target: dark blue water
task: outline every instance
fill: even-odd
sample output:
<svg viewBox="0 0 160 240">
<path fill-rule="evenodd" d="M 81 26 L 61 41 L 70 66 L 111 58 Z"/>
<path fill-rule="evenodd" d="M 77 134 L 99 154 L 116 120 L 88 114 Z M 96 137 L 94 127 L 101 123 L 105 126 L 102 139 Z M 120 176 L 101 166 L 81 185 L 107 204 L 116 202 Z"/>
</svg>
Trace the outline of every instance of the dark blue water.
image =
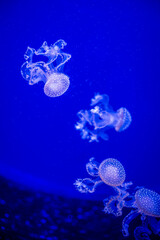
<svg viewBox="0 0 160 240">
<path fill-rule="evenodd" d="M 18 0 L 14 1 L 0 1 L 0 37 L 1 55 L 0 62 L 1 84 L 1 113 L 0 124 L 1 128 L 0 174 L 6 177 L 29 186 L 56 193 L 61 193 L 65 196 L 70 197 L 74 196 L 81 198 L 81 194 L 76 191 L 73 185 L 75 179 L 87 177 L 85 165 L 89 158 L 94 157 L 100 162 L 109 157 L 118 159 L 123 165 L 126 171 L 128 181 L 133 181 L 134 186 L 144 186 L 160 192 L 160 182 L 159 178 L 160 160 L 159 142 L 160 128 L 160 98 L 160 2 L 155 0 L 141 1 L 136 0 L 130 1 L 124 0 L 112 1 L 96 0 L 80 1 L 72 0 L 66 1 L 62 0 L 54 1 L 47 0 L 23 1 Z M 50 45 L 59 39 L 64 39 L 67 43 L 65 52 L 70 53 L 73 58 L 64 66 L 64 73 L 70 77 L 70 86 L 67 92 L 59 98 L 48 98 L 43 91 L 43 83 L 31 86 L 22 77 L 20 71 L 21 66 L 24 62 L 23 56 L 28 46 L 38 49 L 45 40 Z M 77 112 L 82 109 L 89 109 L 90 100 L 96 92 L 109 95 L 111 106 L 116 110 L 121 107 L 126 107 L 132 115 L 132 122 L 129 128 L 123 132 L 117 133 L 113 129 L 109 130 L 109 141 L 103 141 L 90 143 L 86 140 L 82 140 L 79 133 L 74 126 L 78 119 Z M 93 198 L 101 198 L 97 190 Z"/>
<path fill-rule="evenodd" d="M 133 181 L 137 185 L 143 185 L 155 189 L 159 187 L 159 134 L 160 130 L 159 123 L 160 110 L 159 106 L 160 50 L 159 44 L 160 40 L 160 4 L 156 1 L 72 1 L 25 1 L 16 1 L 1 2 L 1 14 L 0 18 L 1 32 L 1 62 L 0 66 L 1 76 L 1 163 L 27 174 L 49 181 L 59 188 L 65 188 L 69 194 L 75 194 L 72 184 L 76 178 L 85 176 L 85 164 L 92 155 L 99 161 L 109 157 L 115 157 L 123 164 L 127 173 L 127 179 Z M 68 91 L 61 97 L 52 99 L 44 95 L 42 82 L 30 87 L 20 74 L 20 68 L 24 60 L 23 56 L 28 46 L 38 49 L 45 40 L 50 44 L 61 38 L 68 43 L 65 51 L 71 54 L 72 58 L 66 65 L 64 71 L 70 78 L 71 83 Z M 109 94 L 110 102 L 114 109 L 124 106 L 130 111 L 133 119 L 131 126 L 123 133 L 109 132 L 110 138 L 107 142 L 102 140 L 98 143 L 90 143 L 80 138 L 79 132 L 74 129 L 74 125 L 78 119 L 76 113 L 81 109 L 87 109 L 95 92 Z"/>
</svg>

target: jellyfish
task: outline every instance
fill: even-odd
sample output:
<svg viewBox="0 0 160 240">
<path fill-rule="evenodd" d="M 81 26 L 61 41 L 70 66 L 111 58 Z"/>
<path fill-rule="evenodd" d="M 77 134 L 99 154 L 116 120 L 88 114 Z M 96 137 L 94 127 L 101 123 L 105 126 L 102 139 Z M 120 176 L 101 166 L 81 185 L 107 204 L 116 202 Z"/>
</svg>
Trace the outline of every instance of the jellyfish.
<svg viewBox="0 0 160 240">
<path fill-rule="evenodd" d="M 125 182 L 126 175 L 125 172 L 123 165 L 117 160 L 112 158 L 109 158 L 105 160 L 100 163 L 96 162 L 94 158 L 92 158 L 88 161 L 90 162 L 86 164 L 86 169 L 89 175 L 90 175 L 95 178 L 93 178 L 77 179 L 75 183 L 76 189 L 82 193 L 93 193 L 98 185 L 102 183 L 104 183 L 109 186 L 110 186 L 114 189 L 117 194 L 115 196 L 111 196 L 108 198 L 104 199 L 104 212 L 114 214 L 115 216 L 119 216 L 122 215 L 122 209 L 124 206 L 125 201 L 123 200 L 129 196 L 129 192 L 127 190 L 132 184 L 132 182 Z"/>
<path fill-rule="evenodd" d="M 152 232 L 156 235 L 160 236 L 160 195 L 153 191 L 145 188 L 139 187 L 135 188 L 134 192 L 130 193 L 128 190 L 132 184 L 132 182 L 125 182 L 126 176 L 125 170 L 122 164 L 118 160 L 111 158 L 109 158 L 99 163 L 92 157 L 86 165 L 86 169 L 88 173 L 92 178 L 77 179 L 74 184 L 79 192 L 84 193 L 93 193 L 99 184 L 104 183 L 114 189 L 116 193 L 114 196 L 110 196 L 103 200 L 104 204 L 104 212 L 108 214 L 112 214 L 117 217 L 122 215 L 122 211 L 124 207 L 132 209 L 131 210 L 128 215 L 124 217 L 122 224 L 122 233 L 124 237 L 129 236 L 129 225 L 133 219 L 141 215 L 142 226 L 138 226 L 134 231 L 134 235 L 136 240 L 145 240 L 149 239 Z"/>
<path fill-rule="evenodd" d="M 82 110 L 78 112 L 79 122 L 76 123 L 75 127 L 76 129 L 81 131 L 81 135 L 82 139 L 88 139 L 90 143 L 94 141 L 98 142 L 100 137 L 104 140 L 108 140 L 108 136 L 106 132 L 109 128 L 113 128 L 118 132 L 119 132 L 123 131 L 128 128 L 132 120 L 131 114 L 129 112 L 126 108 L 122 107 L 115 112 L 109 104 L 109 98 L 107 94 L 100 95 L 98 92 L 91 101 L 91 107 L 93 107 L 89 110 Z"/>
<path fill-rule="evenodd" d="M 135 229 L 134 234 L 136 238 L 137 239 L 141 239 L 142 234 L 146 236 L 150 239 L 149 236 L 151 232 L 148 227 L 152 230 L 154 234 L 160 236 L 160 220 L 157 219 L 160 219 L 160 195 L 154 191 L 145 188 L 141 188 L 136 191 L 134 198 L 134 200 L 132 203 L 128 204 L 128 207 L 135 209 L 130 212 L 123 220 L 122 225 L 122 230 L 123 236 L 129 236 L 129 225 L 131 221 L 139 215 L 141 214 L 142 226 Z"/>
<path fill-rule="evenodd" d="M 42 45 L 37 51 L 33 48 L 28 47 L 24 57 L 26 61 L 22 66 L 21 69 L 21 73 L 24 79 L 28 81 L 29 85 L 33 85 L 41 81 L 44 82 L 44 92 L 47 96 L 52 97 L 56 97 L 60 96 L 66 92 L 69 87 L 70 83 L 69 77 L 63 73 L 62 72 L 64 65 L 71 57 L 71 55 L 63 52 L 62 49 L 66 46 L 66 42 L 65 41 L 60 39 L 52 45 L 48 46 L 47 42 L 45 41 Z M 43 61 L 33 62 L 33 57 L 34 55 L 38 56 L 41 55 L 49 59 L 45 62 Z"/>
</svg>

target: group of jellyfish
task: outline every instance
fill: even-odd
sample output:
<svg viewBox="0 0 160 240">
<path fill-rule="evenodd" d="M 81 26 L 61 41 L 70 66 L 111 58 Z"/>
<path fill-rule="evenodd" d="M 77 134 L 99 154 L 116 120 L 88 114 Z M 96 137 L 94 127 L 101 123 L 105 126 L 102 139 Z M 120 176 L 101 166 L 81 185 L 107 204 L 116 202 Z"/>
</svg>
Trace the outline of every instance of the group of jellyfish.
<svg viewBox="0 0 160 240">
<path fill-rule="evenodd" d="M 106 213 L 115 215 L 117 217 L 122 215 L 122 210 L 124 207 L 132 209 L 131 210 L 128 215 L 123 219 L 122 226 L 122 232 L 123 236 L 129 236 L 129 225 L 131 221 L 139 215 L 141 216 L 142 225 L 137 227 L 134 231 L 134 235 L 136 240 L 149 239 L 149 235 L 153 232 L 155 235 L 160 236 L 160 219 L 158 222 L 158 218 L 160 218 L 160 195 L 153 191 L 143 187 L 136 188 L 134 193 L 129 193 L 129 189 L 133 182 L 125 182 L 126 175 L 125 170 L 122 164 L 116 159 L 110 158 L 106 159 L 100 163 L 91 158 L 86 165 L 86 169 L 88 173 L 92 178 L 77 179 L 75 183 L 74 183 L 78 191 L 82 193 L 93 193 L 98 185 L 102 183 L 112 187 L 115 191 L 115 195 L 108 198 L 104 199 L 104 212 Z"/>
<path fill-rule="evenodd" d="M 129 236 L 129 223 L 139 215 L 141 216 L 141 226 L 136 227 L 134 231 L 134 236 L 136 240 L 149 239 L 152 232 L 157 236 L 160 236 L 160 195 L 154 191 L 143 187 L 136 187 L 134 191 L 131 194 L 129 189 L 133 182 L 125 182 L 126 176 L 125 170 L 122 164 L 117 159 L 109 158 L 99 163 L 92 157 L 86 165 L 86 169 L 88 173 L 92 178 L 77 179 L 74 184 L 79 192 L 84 193 L 93 193 L 99 184 L 103 183 L 111 187 L 115 190 L 115 195 L 108 198 L 104 199 L 104 213 L 112 214 L 118 217 L 122 215 L 122 211 L 124 207 L 132 209 L 131 210 L 128 215 L 123 219 L 122 226 L 122 232 L 123 236 Z M 30 85 L 43 81 L 44 83 L 44 93 L 50 97 L 57 97 L 63 95 L 67 90 L 70 84 L 69 77 L 63 73 L 62 73 L 64 65 L 71 57 L 71 55 L 63 52 L 62 49 L 66 46 L 66 42 L 60 39 L 49 47 L 45 41 L 37 51 L 33 48 L 28 47 L 24 57 L 26 61 L 21 68 L 21 73 L 24 79 L 28 81 Z M 132 120 L 130 112 L 126 108 L 122 107 L 115 112 L 109 104 L 109 95 L 96 93 L 95 96 L 91 100 L 91 109 L 87 110 L 82 110 L 78 112 L 79 121 L 76 123 L 75 128 L 80 131 L 82 139 L 86 139 L 90 142 L 94 141 L 98 142 L 100 138 L 104 140 L 108 140 L 107 130 L 110 128 L 114 128 L 118 133 L 128 128 Z M 47 57 L 47 61 L 43 61 L 33 62 L 33 56 L 41 55 Z"/>
</svg>

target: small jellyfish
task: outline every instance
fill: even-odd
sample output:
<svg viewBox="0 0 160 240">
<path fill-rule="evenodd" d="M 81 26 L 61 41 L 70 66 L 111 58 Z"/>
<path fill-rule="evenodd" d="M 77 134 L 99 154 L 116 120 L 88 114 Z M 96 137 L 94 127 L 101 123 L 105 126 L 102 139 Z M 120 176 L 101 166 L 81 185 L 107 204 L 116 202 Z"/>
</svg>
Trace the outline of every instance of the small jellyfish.
<svg viewBox="0 0 160 240">
<path fill-rule="evenodd" d="M 95 94 L 95 96 L 91 101 L 91 107 L 94 107 L 89 110 L 82 110 L 78 112 L 79 122 L 76 123 L 75 127 L 76 129 L 81 131 L 82 140 L 83 139 L 88 139 L 90 143 L 91 142 L 96 141 L 98 142 L 98 138 L 100 137 L 104 140 L 108 140 L 108 136 L 106 132 L 109 128 L 113 128 L 118 132 L 124 131 L 124 130 L 128 128 L 132 120 L 131 116 L 129 112 L 126 108 L 122 107 L 115 112 L 109 104 L 109 99 L 108 95 L 104 94 L 105 95 Z"/>
<path fill-rule="evenodd" d="M 77 190 L 83 193 L 93 193 L 98 185 L 102 183 L 104 183 L 109 186 L 110 186 L 116 191 L 117 195 L 108 197 L 104 201 L 104 212 L 107 213 L 111 213 L 115 215 L 115 216 L 119 216 L 122 215 L 122 209 L 124 206 L 124 199 L 128 197 L 130 194 L 126 191 L 132 183 L 133 182 L 127 182 L 125 183 L 126 174 L 123 166 L 118 160 L 111 158 L 109 158 L 105 160 L 100 164 L 93 159 L 92 157 L 86 165 L 86 169 L 89 175 L 90 175 L 97 178 L 93 179 L 88 178 L 82 179 L 77 179 L 75 183 L 73 184 L 76 186 Z"/>
<path fill-rule="evenodd" d="M 136 191 L 134 198 L 134 201 L 129 204 L 128 203 L 128 207 L 136 209 L 131 211 L 123 220 L 122 225 L 122 232 L 124 236 L 129 236 L 129 230 L 128 232 L 130 222 L 139 215 L 141 214 L 142 226 L 142 227 L 135 230 L 136 239 L 140 239 L 140 237 L 138 238 L 140 232 L 142 233 L 144 232 L 149 235 L 149 230 L 147 233 L 148 225 L 149 225 L 154 234 L 156 234 L 160 236 L 160 219 L 159 221 L 156 219 L 160 218 L 160 195 L 157 193 L 151 190 L 145 188 L 141 188 Z"/>
<path fill-rule="evenodd" d="M 60 96 L 68 89 L 70 82 L 68 76 L 64 75 L 66 74 L 60 73 L 54 73 L 56 74 L 51 74 L 48 79 L 48 80 L 44 86 L 44 92 L 47 96 L 52 97 L 56 97 Z"/>
<path fill-rule="evenodd" d="M 70 83 L 69 77 L 63 73 L 62 72 L 64 65 L 71 57 L 71 55 L 63 52 L 62 49 L 66 46 L 66 42 L 63 40 L 58 40 L 57 42 L 50 46 L 49 47 L 46 41 L 45 41 L 40 48 L 36 51 L 35 49 L 28 47 L 24 57 L 26 61 L 22 66 L 21 69 L 21 73 L 24 79 L 28 81 L 29 85 L 33 85 L 39 82 L 39 81 L 43 81 L 45 85 L 44 86 L 44 92 L 47 96 L 52 97 L 56 97 L 60 96 L 66 92 L 69 87 Z M 36 55 L 40 55 L 44 56 L 48 58 L 48 61 L 44 62 L 44 61 L 35 62 L 34 64 L 33 60 L 33 56 Z"/>
</svg>

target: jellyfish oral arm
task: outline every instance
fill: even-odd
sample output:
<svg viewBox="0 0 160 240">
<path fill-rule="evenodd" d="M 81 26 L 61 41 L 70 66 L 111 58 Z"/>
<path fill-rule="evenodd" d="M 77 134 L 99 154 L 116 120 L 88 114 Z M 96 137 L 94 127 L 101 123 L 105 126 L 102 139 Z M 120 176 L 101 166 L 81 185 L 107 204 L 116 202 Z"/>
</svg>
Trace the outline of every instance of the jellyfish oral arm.
<svg viewBox="0 0 160 240">
<path fill-rule="evenodd" d="M 123 207 L 126 207 L 126 202 L 125 198 L 127 198 L 130 194 L 125 190 L 129 187 L 127 186 L 132 184 L 131 182 L 129 183 L 124 183 L 125 187 L 119 186 L 121 187 L 113 187 L 114 189 L 117 193 L 118 194 L 114 196 L 110 196 L 109 198 L 104 199 L 104 212 L 107 213 L 112 214 L 116 216 L 120 216 L 122 215 L 122 211 Z M 128 207 L 131 207 L 133 203 L 133 199 L 130 205 L 128 203 Z"/>
<path fill-rule="evenodd" d="M 104 206 L 104 212 L 106 213 L 115 215 L 117 217 L 122 215 L 122 211 L 124 204 L 124 203 L 123 199 L 122 199 L 117 196 L 110 196 L 110 197 L 103 200 Z"/>
<path fill-rule="evenodd" d="M 32 59 L 34 54 L 35 54 L 36 50 L 33 48 L 28 47 L 27 50 L 24 55 L 25 60 L 29 63 L 32 63 Z"/>
<path fill-rule="evenodd" d="M 160 235 L 160 218 L 159 220 L 153 217 L 148 217 L 148 222 L 154 234 L 158 235 L 159 237 Z"/>
<path fill-rule="evenodd" d="M 151 234 L 151 231 L 147 228 L 143 226 L 139 226 L 135 228 L 137 229 L 134 230 L 134 234 L 135 240 L 141 240 L 143 239 L 146 240 L 144 239 L 149 240 L 150 239 L 149 235 Z"/>
<path fill-rule="evenodd" d="M 93 157 L 89 159 L 89 163 L 86 164 L 86 169 L 89 175 L 93 176 L 94 177 L 98 177 L 98 175 L 99 163 L 94 160 L 96 158 Z"/>
<path fill-rule="evenodd" d="M 77 179 L 75 183 L 73 184 L 75 185 L 77 190 L 82 193 L 93 193 L 98 185 L 102 183 L 103 182 L 99 179 L 101 178 L 94 179 L 96 180 L 93 180 L 89 178 L 85 178 L 83 179 Z"/>
<path fill-rule="evenodd" d="M 32 69 L 31 72 L 29 83 L 29 85 L 33 85 L 39 82 L 39 81 L 43 81 L 45 84 L 47 80 L 46 76 L 43 71 L 40 67 L 36 67 Z"/>
<path fill-rule="evenodd" d="M 140 214 L 138 211 L 139 210 L 133 210 L 123 219 L 122 226 L 122 232 L 123 236 L 129 236 L 129 229 L 128 231 L 129 227 L 130 222 Z"/>
<path fill-rule="evenodd" d="M 62 59 L 61 63 L 60 64 L 56 66 L 56 70 L 59 70 L 60 68 L 61 67 L 68 61 L 70 60 L 71 56 L 70 54 L 62 53 L 60 55 Z"/>
</svg>

